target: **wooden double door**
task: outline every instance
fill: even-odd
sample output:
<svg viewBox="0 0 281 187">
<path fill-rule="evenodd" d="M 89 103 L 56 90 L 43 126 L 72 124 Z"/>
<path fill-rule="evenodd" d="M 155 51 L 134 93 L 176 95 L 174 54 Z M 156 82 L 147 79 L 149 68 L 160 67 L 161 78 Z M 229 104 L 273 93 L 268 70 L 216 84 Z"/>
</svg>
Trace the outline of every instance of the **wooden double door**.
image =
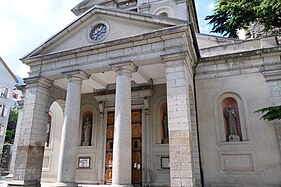
<svg viewBox="0 0 281 187">
<path fill-rule="evenodd" d="M 142 180 L 142 115 L 141 110 L 132 110 L 131 114 L 132 136 L 132 181 L 131 181 L 134 186 L 141 186 Z M 114 127 L 114 112 L 108 112 L 107 119 L 107 124 L 106 143 L 106 147 L 105 168 L 105 180 L 106 184 L 111 184 L 112 182 L 112 173 L 113 149 Z"/>
</svg>

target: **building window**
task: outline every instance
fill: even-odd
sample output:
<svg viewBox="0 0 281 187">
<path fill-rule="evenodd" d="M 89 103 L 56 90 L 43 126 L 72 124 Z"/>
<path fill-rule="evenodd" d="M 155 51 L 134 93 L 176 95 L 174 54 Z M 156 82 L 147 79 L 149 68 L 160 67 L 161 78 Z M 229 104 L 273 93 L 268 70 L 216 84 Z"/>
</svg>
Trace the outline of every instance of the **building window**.
<svg viewBox="0 0 281 187">
<path fill-rule="evenodd" d="M 0 96 L 6 98 L 7 98 L 9 89 L 2 86 L 0 86 Z"/>
<path fill-rule="evenodd" d="M 5 125 L 4 124 L 0 124 L 0 136 L 4 136 L 5 132 L 4 134 L 5 129 Z"/>
<path fill-rule="evenodd" d="M 92 131 L 93 115 L 92 111 L 88 111 L 90 110 L 86 111 L 85 111 L 82 116 L 82 126 L 81 143 L 82 141 L 81 145 L 84 146 L 91 146 L 92 135 Z"/>
<path fill-rule="evenodd" d="M 160 112 L 161 128 L 161 143 L 163 144 L 167 144 L 169 143 L 169 139 L 168 122 L 167 104 L 166 102 L 162 104 L 161 104 L 160 108 Z"/>
<path fill-rule="evenodd" d="M 13 99 L 18 99 L 18 94 L 14 93 L 13 94 Z"/>
<path fill-rule="evenodd" d="M 6 116 L 6 106 L 4 105 L 0 105 L 0 116 L 2 117 Z"/>
<path fill-rule="evenodd" d="M 164 17 L 168 17 L 168 14 L 165 12 L 160 13 L 159 15 Z"/>
</svg>

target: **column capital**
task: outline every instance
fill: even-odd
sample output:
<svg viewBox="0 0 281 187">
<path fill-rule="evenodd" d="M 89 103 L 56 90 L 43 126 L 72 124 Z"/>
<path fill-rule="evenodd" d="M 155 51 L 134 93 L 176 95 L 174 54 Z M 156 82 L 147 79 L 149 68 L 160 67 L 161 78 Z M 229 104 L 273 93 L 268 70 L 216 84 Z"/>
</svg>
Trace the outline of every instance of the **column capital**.
<svg viewBox="0 0 281 187">
<path fill-rule="evenodd" d="M 63 72 L 62 73 L 68 80 L 70 82 L 82 82 L 84 80 L 89 79 L 90 75 L 87 73 L 81 70 L 77 69 L 78 70 L 74 70 Z"/>
<path fill-rule="evenodd" d="M 267 71 L 263 71 L 262 74 L 265 78 L 266 80 L 266 82 L 273 81 L 277 81 L 281 80 L 281 70 L 271 70 Z"/>
<path fill-rule="evenodd" d="M 126 74 L 130 76 L 132 74 L 130 73 L 136 72 L 138 68 L 135 64 L 130 61 L 126 62 L 119 63 L 111 64 L 110 65 L 111 69 L 113 69 L 117 74 L 122 75 L 120 74 L 125 74 L 126 76 Z"/>
<path fill-rule="evenodd" d="M 29 77 L 24 79 L 24 81 L 27 85 L 27 87 L 37 86 L 41 86 L 45 88 L 48 88 L 52 86 L 53 85 L 53 81 L 48 79 L 44 77 L 37 76 L 35 77 Z"/>
<path fill-rule="evenodd" d="M 184 60 L 186 59 L 187 51 L 181 51 L 177 52 L 168 54 L 161 55 L 162 63 L 164 63 L 164 64 L 168 62 L 179 60 Z"/>
</svg>

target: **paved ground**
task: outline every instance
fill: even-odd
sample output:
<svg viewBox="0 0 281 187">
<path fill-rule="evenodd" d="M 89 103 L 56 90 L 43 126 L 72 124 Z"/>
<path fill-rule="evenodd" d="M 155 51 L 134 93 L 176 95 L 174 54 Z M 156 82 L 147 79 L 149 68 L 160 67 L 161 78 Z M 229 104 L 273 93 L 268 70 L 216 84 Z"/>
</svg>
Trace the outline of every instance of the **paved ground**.
<svg viewBox="0 0 281 187">
<path fill-rule="evenodd" d="M 94 185 L 82 184 L 78 184 L 78 187 L 108 187 L 111 185 Z M 2 179 L 2 181 L 0 178 L 0 187 L 7 187 L 7 181 L 6 181 Z M 51 184 L 53 183 L 43 183 L 42 181 L 41 186 L 42 187 L 47 187 L 52 186 Z"/>
</svg>

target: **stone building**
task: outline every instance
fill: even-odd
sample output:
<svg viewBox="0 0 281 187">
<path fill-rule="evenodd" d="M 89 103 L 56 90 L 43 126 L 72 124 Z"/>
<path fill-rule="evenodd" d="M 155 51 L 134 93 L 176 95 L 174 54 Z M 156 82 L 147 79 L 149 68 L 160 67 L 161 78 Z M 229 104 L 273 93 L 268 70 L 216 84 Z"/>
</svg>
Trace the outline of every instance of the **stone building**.
<svg viewBox="0 0 281 187">
<path fill-rule="evenodd" d="M 22 58 L 22 62 L 30 67 L 30 76 L 25 81 L 27 85 L 17 138 L 18 144 L 11 186 L 40 186 L 40 181 L 49 182 L 51 186 L 74 186 L 81 184 L 123 186 L 207 186 L 281 186 L 280 148 L 281 130 L 279 122 L 270 123 L 260 120 L 260 114 L 254 113 L 257 109 L 275 104 L 281 104 L 281 90 L 274 87 L 281 82 L 281 66 L 280 62 L 281 50 L 278 38 L 274 36 L 245 41 L 200 34 L 193 0 L 116 0 L 84 0 L 71 10 L 78 16 L 75 20 L 44 43 Z"/>
<path fill-rule="evenodd" d="M 0 174 L 2 175 L 6 175 L 10 172 L 9 171 L 11 152 L 11 146 L 9 143 L 5 142 L 5 138 L 8 125 L 9 117 L 10 113 L 10 109 L 14 108 L 14 104 L 13 99 L 14 94 L 13 93 L 15 85 L 19 82 L 17 78 L 10 69 L 1 57 L 0 58 L 0 156 Z"/>
<path fill-rule="evenodd" d="M 12 106 L 12 96 L 13 90 L 15 85 L 18 81 L 16 77 L 9 68 L 2 58 L 0 56 L 0 152 L 2 155 L 2 151 L 4 143 L 6 131 L 10 110 Z"/>
</svg>

